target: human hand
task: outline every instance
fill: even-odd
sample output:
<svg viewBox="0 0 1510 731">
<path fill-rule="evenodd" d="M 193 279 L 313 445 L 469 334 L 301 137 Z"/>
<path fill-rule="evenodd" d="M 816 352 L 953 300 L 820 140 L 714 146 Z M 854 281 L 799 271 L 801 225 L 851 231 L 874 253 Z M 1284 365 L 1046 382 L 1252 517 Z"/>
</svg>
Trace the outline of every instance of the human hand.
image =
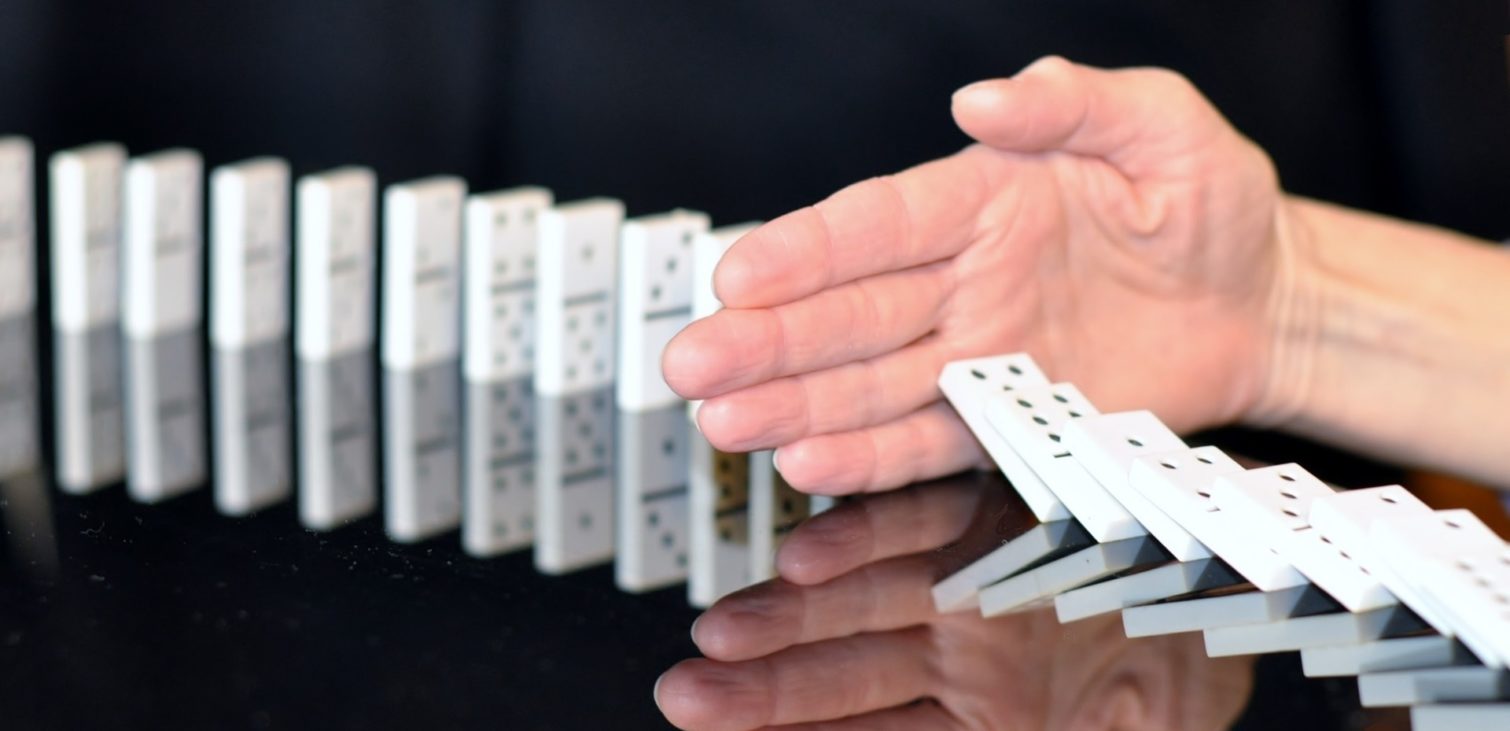
<svg viewBox="0 0 1510 731">
<path fill-rule="evenodd" d="M 1248 658 L 1207 659 L 1200 634 L 1133 640 L 1124 637 L 1119 614 L 1060 626 L 1050 610 L 986 619 L 976 613 L 936 614 L 928 590 L 935 581 L 1032 521 L 1021 501 L 1003 504 L 1009 494 L 1001 480 L 977 475 L 883 494 L 844 504 L 797 527 L 777 555 L 780 577 L 720 600 L 694 624 L 693 639 L 709 659 L 688 659 L 668 671 L 656 686 L 656 701 L 673 725 L 692 731 L 737 731 L 760 728 L 848 730 L 985 729 L 1225 729 L 1244 707 L 1252 681 Z"/>
<path fill-rule="evenodd" d="M 968 357 L 1027 350 L 1056 379 L 1074 382 L 1103 409 L 1149 408 L 1180 431 L 1250 416 L 1266 392 L 1272 313 L 1284 299 L 1285 211 L 1272 164 L 1260 149 L 1236 132 L 1188 82 L 1171 72 L 1156 69 L 1098 70 L 1049 57 L 1011 78 L 972 84 L 954 96 L 954 118 L 980 145 L 892 176 L 868 180 L 762 226 L 735 244 L 716 269 L 716 290 L 727 309 L 690 325 L 667 348 L 662 365 L 669 383 L 686 398 L 704 399 L 699 426 L 713 444 L 730 452 L 773 448 L 785 479 L 800 490 L 836 494 L 880 490 L 986 463 L 980 447 L 942 401 L 935 382 L 944 362 Z"/>
</svg>

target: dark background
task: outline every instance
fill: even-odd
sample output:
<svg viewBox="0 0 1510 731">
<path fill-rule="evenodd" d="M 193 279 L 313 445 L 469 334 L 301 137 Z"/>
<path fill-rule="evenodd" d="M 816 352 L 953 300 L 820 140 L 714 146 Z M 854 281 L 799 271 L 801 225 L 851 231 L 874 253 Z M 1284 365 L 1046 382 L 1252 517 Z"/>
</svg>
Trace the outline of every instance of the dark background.
<svg viewBox="0 0 1510 731">
<path fill-rule="evenodd" d="M 1046 52 L 1101 65 L 1157 64 L 1183 70 L 1246 133 L 1271 152 L 1290 191 L 1502 238 L 1510 236 L 1510 122 L 1503 1 L 1271 2 L 884 0 L 741 2 L 540 0 L 533 2 L 162 1 L 143 3 L 0 0 L 0 131 L 33 137 L 40 155 L 98 139 L 120 140 L 136 153 L 177 145 L 200 149 L 211 166 L 265 153 L 289 158 L 297 174 L 351 162 L 372 166 L 384 183 L 435 173 L 460 173 L 477 190 L 526 183 L 549 185 L 561 200 L 599 194 L 623 198 L 632 215 L 680 206 L 710 211 L 716 223 L 771 218 L 849 183 L 948 153 L 966 142 L 947 116 L 949 93 L 969 80 L 1009 74 Z M 537 576 L 524 555 L 479 562 L 462 556 L 452 535 L 414 548 L 390 545 L 371 522 L 326 535 L 304 533 L 286 506 L 244 521 L 219 518 L 203 493 L 151 509 L 133 505 L 117 490 L 91 498 L 52 497 L 20 510 L 12 484 L 5 503 L 9 558 L 0 569 L 0 726 L 7 728 L 160 727 L 349 727 L 656 728 L 649 688 L 662 668 L 694 651 L 685 633 L 692 616 L 676 590 L 632 598 L 614 592 L 606 568 L 562 579 Z M 1269 661 L 1248 720 L 1252 727 L 1338 727 L 1336 686 L 1295 682 L 1293 661 Z M 1371 466 L 1327 457 L 1315 471 L 1344 484 L 1370 483 Z"/>
</svg>

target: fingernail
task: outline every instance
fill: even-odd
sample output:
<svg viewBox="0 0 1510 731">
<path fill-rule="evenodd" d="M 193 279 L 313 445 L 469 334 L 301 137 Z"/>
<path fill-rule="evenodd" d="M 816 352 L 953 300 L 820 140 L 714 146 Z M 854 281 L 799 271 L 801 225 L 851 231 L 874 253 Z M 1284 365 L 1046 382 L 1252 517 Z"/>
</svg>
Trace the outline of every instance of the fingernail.
<svg viewBox="0 0 1510 731">
<path fill-rule="evenodd" d="M 772 458 L 772 463 L 773 467 L 777 472 L 781 472 L 780 460 L 781 450 L 777 449 L 773 451 Z"/>
<path fill-rule="evenodd" d="M 658 709 L 660 709 L 659 694 L 659 688 L 665 676 L 664 672 L 655 682 L 652 692 L 654 701 Z"/>
<path fill-rule="evenodd" d="M 699 614 L 692 624 L 689 633 L 694 644 L 697 644 L 697 634 L 696 629 L 705 614 Z"/>
<path fill-rule="evenodd" d="M 952 104 L 974 104 L 986 102 L 997 94 L 997 81 L 993 80 L 973 82 L 961 88 L 952 95 Z"/>
</svg>

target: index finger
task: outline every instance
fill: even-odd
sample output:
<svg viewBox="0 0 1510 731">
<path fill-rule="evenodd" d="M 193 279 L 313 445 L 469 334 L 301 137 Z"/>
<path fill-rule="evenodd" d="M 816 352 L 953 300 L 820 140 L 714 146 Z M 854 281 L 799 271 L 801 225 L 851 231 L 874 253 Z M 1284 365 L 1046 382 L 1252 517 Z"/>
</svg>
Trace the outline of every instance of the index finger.
<svg viewBox="0 0 1510 731">
<path fill-rule="evenodd" d="M 729 308 L 763 308 L 788 303 L 834 286 L 865 277 L 947 259 L 966 248 L 973 237 L 978 216 L 994 187 L 984 160 L 997 153 L 983 148 L 970 148 L 951 156 L 932 161 L 893 175 L 874 178 L 846 187 L 818 204 L 783 215 L 745 235 L 730 248 L 715 270 L 715 289 L 721 302 Z"/>
</svg>

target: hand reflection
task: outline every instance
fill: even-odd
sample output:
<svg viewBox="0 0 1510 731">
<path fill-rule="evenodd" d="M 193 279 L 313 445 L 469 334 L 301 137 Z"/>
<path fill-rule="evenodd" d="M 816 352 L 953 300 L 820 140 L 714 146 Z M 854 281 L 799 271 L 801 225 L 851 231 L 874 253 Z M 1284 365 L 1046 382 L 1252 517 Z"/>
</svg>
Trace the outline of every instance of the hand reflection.
<svg viewBox="0 0 1510 731">
<path fill-rule="evenodd" d="M 933 608 L 928 588 L 939 579 L 1027 525 L 1027 512 L 1001 481 L 976 474 L 873 496 L 821 514 L 793 532 L 776 559 L 781 577 L 720 600 L 694 624 L 693 639 L 709 659 L 684 660 L 661 677 L 655 698 L 668 719 L 680 728 L 701 731 L 783 727 L 837 729 L 1191 729 L 1226 728 L 1243 708 L 1252 682 L 1247 659 L 1208 660 L 1199 634 L 1128 641 L 1117 614 L 1061 627 L 1050 610 L 987 620 L 972 612 L 940 616 Z"/>
</svg>

